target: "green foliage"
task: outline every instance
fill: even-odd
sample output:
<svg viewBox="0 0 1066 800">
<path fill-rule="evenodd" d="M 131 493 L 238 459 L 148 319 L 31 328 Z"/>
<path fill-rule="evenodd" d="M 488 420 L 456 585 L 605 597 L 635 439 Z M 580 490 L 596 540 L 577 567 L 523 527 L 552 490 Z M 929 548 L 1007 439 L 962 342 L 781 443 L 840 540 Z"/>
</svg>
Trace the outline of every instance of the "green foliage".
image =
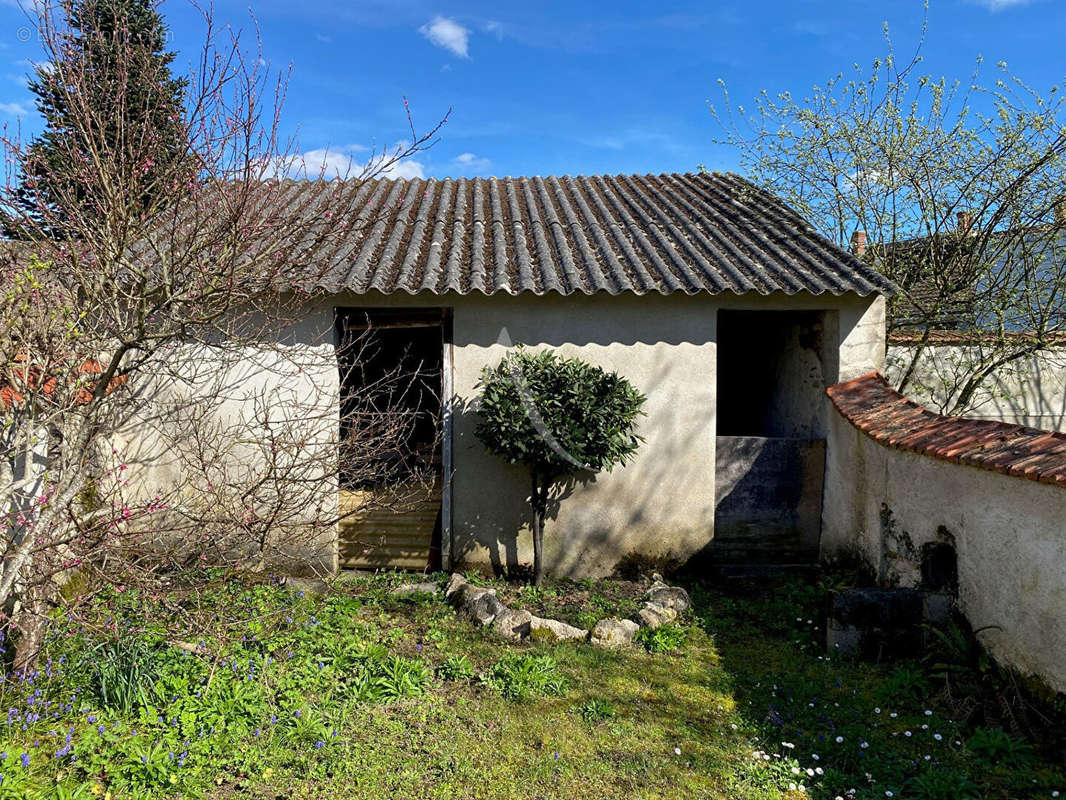
<svg viewBox="0 0 1066 800">
<path fill-rule="evenodd" d="M 528 648 L 487 637 L 438 601 L 437 605 L 396 603 L 387 593 L 395 582 L 390 576 L 360 576 L 328 597 L 303 597 L 279 585 L 224 583 L 199 594 L 197 602 L 213 619 L 244 619 L 232 637 L 209 638 L 192 653 L 160 644 L 145 621 L 161 613 L 151 600 L 129 590 L 106 596 L 86 629 L 59 622 L 42 655 L 40 676 L 0 683 L 0 702 L 16 715 L 0 731 L 0 800 L 60 800 L 111 795 L 112 800 L 267 797 L 476 797 L 510 800 L 537 784 L 545 798 L 705 797 L 711 800 L 774 800 L 801 796 L 789 786 L 804 783 L 808 797 L 826 800 L 857 786 L 856 797 L 965 798 L 1047 797 L 1066 785 L 1057 750 L 1050 755 L 1001 729 L 971 729 L 953 719 L 939 692 L 918 698 L 919 686 L 932 683 L 931 666 L 915 660 L 886 666 L 827 660 L 816 614 L 826 597 L 821 587 L 792 580 L 734 596 L 709 586 L 689 585 L 696 624 L 686 628 L 678 658 L 655 658 L 636 648 L 606 652 L 589 646 Z M 640 599 L 641 587 L 626 583 L 558 581 L 522 596 L 577 613 Z M 126 712 L 99 700 L 97 661 L 106 644 L 117 662 L 139 664 L 145 694 Z M 432 629 L 447 634 L 436 681 L 416 650 Z M 99 643 L 92 632 L 113 626 L 127 635 Z M 492 664 L 476 685 L 466 683 L 473 664 Z M 147 641 L 138 659 L 114 642 Z M 505 597 L 520 589 L 485 579 Z M 580 700 L 555 700 L 564 690 Z"/>
<path fill-rule="evenodd" d="M 563 358 L 548 350 L 533 353 L 519 346 L 493 368 L 486 367 L 482 374 L 476 435 L 489 451 L 514 464 L 523 464 L 529 469 L 532 481 L 530 502 L 533 513 L 534 584 L 540 585 L 543 577 L 542 548 L 543 523 L 553 482 L 564 476 L 583 471 L 595 473 L 629 462 L 642 440 L 635 430 L 645 398 L 625 378 L 575 358 Z"/>
<path fill-rule="evenodd" d="M 686 638 L 686 633 L 683 627 L 676 625 L 664 625 L 654 629 L 644 627 L 640 628 L 634 638 L 639 643 L 650 653 L 665 653 L 678 650 L 684 645 Z"/>
<path fill-rule="evenodd" d="M 982 800 L 983 796 L 978 786 L 964 774 L 953 770 L 931 769 L 907 782 L 905 796 L 914 800 Z"/>
<path fill-rule="evenodd" d="M 645 398 L 625 378 L 575 358 L 563 358 L 551 351 L 531 352 L 519 346 L 494 368 L 486 368 L 482 375 L 476 434 L 488 449 L 511 463 L 527 465 L 536 475 L 549 480 L 581 470 L 599 472 L 627 462 L 637 450 L 641 439 L 634 431 Z"/>
<path fill-rule="evenodd" d="M 116 710 L 125 714 L 131 714 L 147 703 L 148 693 L 153 680 L 153 667 L 154 649 L 141 637 L 122 637 L 106 642 L 98 647 L 95 654 L 95 689 L 104 707 Z"/>
<path fill-rule="evenodd" d="M 437 675 L 440 679 L 448 681 L 462 681 L 471 679 L 474 675 L 474 670 L 469 660 L 465 655 L 457 654 L 452 654 L 437 668 Z"/>
<path fill-rule="evenodd" d="M 930 693 L 930 682 L 925 671 L 914 665 L 904 664 L 894 667 L 886 680 L 878 689 L 876 695 L 878 701 L 884 704 L 891 703 L 902 703 L 911 705 L 923 701 Z"/>
<path fill-rule="evenodd" d="M 978 728 L 966 742 L 967 749 L 990 765 L 1003 764 L 1013 767 L 1019 767 L 1032 760 L 1033 756 L 1032 748 L 1028 743 L 1009 734 L 1000 728 Z"/>
<path fill-rule="evenodd" d="M 484 682 L 508 699 L 524 702 L 540 696 L 555 695 L 563 695 L 566 690 L 566 684 L 558 669 L 556 661 L 548 654 L 509 653 L 499 660 L 483 678 Z"/>
<path fill-rule="evenodd" d="M 608 700 L 593 698 L 578 708 L 577 710 L 584 720 L 591 723 L 592 722 L 603 721 L 615 718 L 616 712 L 614 705 Z"/>
</svg>

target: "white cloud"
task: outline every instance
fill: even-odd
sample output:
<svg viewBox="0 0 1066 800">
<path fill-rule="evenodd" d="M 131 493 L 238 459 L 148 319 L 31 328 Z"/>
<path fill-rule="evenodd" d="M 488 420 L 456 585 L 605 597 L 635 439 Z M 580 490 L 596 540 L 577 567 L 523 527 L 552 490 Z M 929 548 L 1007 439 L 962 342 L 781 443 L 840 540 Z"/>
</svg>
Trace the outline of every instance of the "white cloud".
<svg viewBox="0 0 1066 800">
<path fill-rule="evenodd" d="M 487 158 L 481 157 L 469 152 L 465 152 L 455 157 L 450 164 L 459 171 L 465 173 L 478 173 L 483 172 L 491 166 L 491 161 Z"/>
<path fill-rule="evenodd" d="M 305 178 L 310 179 L 322 178 L 328 180 L 335 178 L 389 178 L 408 179 L 425 177 L 425 164 L 410 158 L 395 161 L 395 155 L 405 147 L 402 143 L 385 153 L 372 154 L 365 161 L 355 158 L 356 153 L 369 152 L 369 148 L 359 145 L 351 145 L 337 149 L 321 148 L 309 150 L 278 161 L 270 172 L 277 177 Z"/>
<path fill-rule="evenodd" d="M 24 116 L 30 113 L 29 109 L 20 103 L 16 102 L 10 103 L 0 103 L 0 112 L 12 116 L 19 117 Z"/>
<path fill-rule="evenodd" d="M 1009 8 L 1028 4 L 1030 0 L 971 0 L 971 2 L 975 2 L 987 8 L 994 13 Z"/>
<path fill-rule="evenodd" d="M 468 47 L 470 31 L 452 19 L 438 15 L 428 23 L 419 28 L 419 32 L 433 44 L 449 51 L 462 58 L 469 58 Z"/>
</svg>

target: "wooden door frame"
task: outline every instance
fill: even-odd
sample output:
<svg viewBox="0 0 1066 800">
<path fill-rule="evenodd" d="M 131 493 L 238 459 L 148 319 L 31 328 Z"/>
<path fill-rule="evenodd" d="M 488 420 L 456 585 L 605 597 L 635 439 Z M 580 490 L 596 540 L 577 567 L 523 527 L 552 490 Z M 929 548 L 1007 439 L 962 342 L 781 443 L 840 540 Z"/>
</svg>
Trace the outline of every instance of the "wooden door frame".
<svg viewBox="0 0 1066 800">
<path fill-rule="evenodd" d="M 442 489 L 441 512 L 441 569 L 448 572 L 452 570 L 453 553 L 452 526 L 452 464 L 453 394 L 453 323 L 452 308 L 444 308 L 444 318 L 442 326 L 442 434 Z"/>
<path fill-rule="evenodd" d="M 420 312 L 423 318 L 412 321 L 391 323 L 395 327 L 440 327 L 442 352 L 441 403 L 441 540 L 440 544 L 441 568 L 446 571 L 451 571 L 453 558 L 452 520 L 453 422 L 453 308 L 448 306 L 410 307 L 397 306 L 393 307 L 347 305 L 334 307 L 333 311 L 339 346 L 339 326 L 337 322 L 344 312 L 356 311 L 379 312 L 387 310 L 395 313 L 400 318 L 406 311 L 417 318 Z M 434 311 L 439 314 L 439 318 L 433 319 Z"/>
</svg>

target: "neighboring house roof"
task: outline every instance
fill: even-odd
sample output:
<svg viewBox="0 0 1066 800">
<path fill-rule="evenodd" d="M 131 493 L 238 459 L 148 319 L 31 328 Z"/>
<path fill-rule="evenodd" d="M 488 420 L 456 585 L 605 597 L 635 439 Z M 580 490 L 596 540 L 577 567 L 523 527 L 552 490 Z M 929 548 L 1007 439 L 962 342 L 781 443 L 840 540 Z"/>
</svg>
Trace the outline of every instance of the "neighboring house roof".
<svg viewBox="0 0 1066 800">
<path fill-rule="evenodd" d="M 358 214 L 346 233 L 326 250 L 306 253 L 307 269 L 289 277 L 292 283 L 308 291 L 396 292 L 519 293 L 700 293 L 869 294 L 893 292 L 892 284 L 878 272 L 824 238 L 780 200 L 731 173 L 624 176 L 367 181 L 354 198 Z M 283 205 L 314 215 L 327 184 L 319 181 L 289 181 L 280 196 Z"/>
<path fill-rule="evenodd" d="M 17 353 L 14 358 L 15 366 L 10 368 L 10 374 L 0 378 L 0 410 L 21 409 L 26 405 L 26 394 L 36 395 L 37 401 L 55 402 L 59 380 L 55 375 L 43 375 L 40 367 L 36 365 L 25 366 L 27 359 L 26 353 Z M 105 371 L 105 365 L 91 357 L 72 369 L 67 379 L 75 388 L 72 397 L 61 397 L 59 402 L 68 402 L 74 405 L 86 405 L 92 400 L 94 388 L 93 379 L 79 377 L 99 375 Z M 123 375 L 111 377 L 106 390 L 107 395 L 127 382 L 128 376 Z"/>
<path fill-rule="evenodd" d="M 942 416 L 925 409 L 895 391 L 880 374 L 872 373 L 828 388 L 827 393 L 837 409 L 850 423 L 882 445 L 1045 483 L 1066 486 L 1066 434 L 995 421 Z"/>
<path fill-rule="evenodd" d="M 975 229 L 969 234 L 953 230 L 930 236 L 901 240 L 868 250 L 867 262 L 873 262 L 878 270 L 890 274 L 901 290 L 889 308 L 890 335 L 895 335 L 894 330 L 921 330 L 927 328 L 964 331 L 995 330 L 1003 321 L 997 318 L 983 319 L 979 296 L 988 293 L 1000 273 L 1013 276 L 1004 284 L 1013 286 L 1020 299 L 1023 289 L 1041 295 L 1041 287 L 1050 290 L 1060 285 L 1066 248 L 1066 233 L 1057 222 L 1053 225 L 1024 226 L 983 233 Z M 1027 274 L 1024 287 L 1017 285 L 1019 275 Z"/>
</svg>

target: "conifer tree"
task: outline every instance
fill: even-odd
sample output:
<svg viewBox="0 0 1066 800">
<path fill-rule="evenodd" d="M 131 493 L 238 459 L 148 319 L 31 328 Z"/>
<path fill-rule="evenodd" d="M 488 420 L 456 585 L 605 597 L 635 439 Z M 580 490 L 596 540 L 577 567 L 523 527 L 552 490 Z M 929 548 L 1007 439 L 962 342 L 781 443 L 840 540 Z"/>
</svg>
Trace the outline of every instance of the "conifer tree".
<svg viewBox="0 0 1066 800">
<path fill-rule="evenodd" d="M 173 77 L 170 67 L 175 54 L 166 50 L 167 30 L 155 0 L 63 0 L 66 29 L 58 33 L 66 41 L 68 66 L 58 71 L 50 61 L 37 66 L 28 87 L 37 96 L 36 105 L 45 120 L 45 130 L 30 144 L 24 161 L 20 201 L 29 211 L 47 209 L 52 228 L 63 227 L 56 209 L 66 207 L 88 195 L 83 186 L 93 161 L 106 160 L 136 178 L 126 183 L 129 203 L 146 207 L 156 205 L 165 189 L 173 186 L 174 168 L 187 159 L 188 145 L 183 119 L 186 79 Z M 62 84 L 60 77 L 71 79 L 70 62 L 75 64 L 76 87 Z"/>
</svg>

